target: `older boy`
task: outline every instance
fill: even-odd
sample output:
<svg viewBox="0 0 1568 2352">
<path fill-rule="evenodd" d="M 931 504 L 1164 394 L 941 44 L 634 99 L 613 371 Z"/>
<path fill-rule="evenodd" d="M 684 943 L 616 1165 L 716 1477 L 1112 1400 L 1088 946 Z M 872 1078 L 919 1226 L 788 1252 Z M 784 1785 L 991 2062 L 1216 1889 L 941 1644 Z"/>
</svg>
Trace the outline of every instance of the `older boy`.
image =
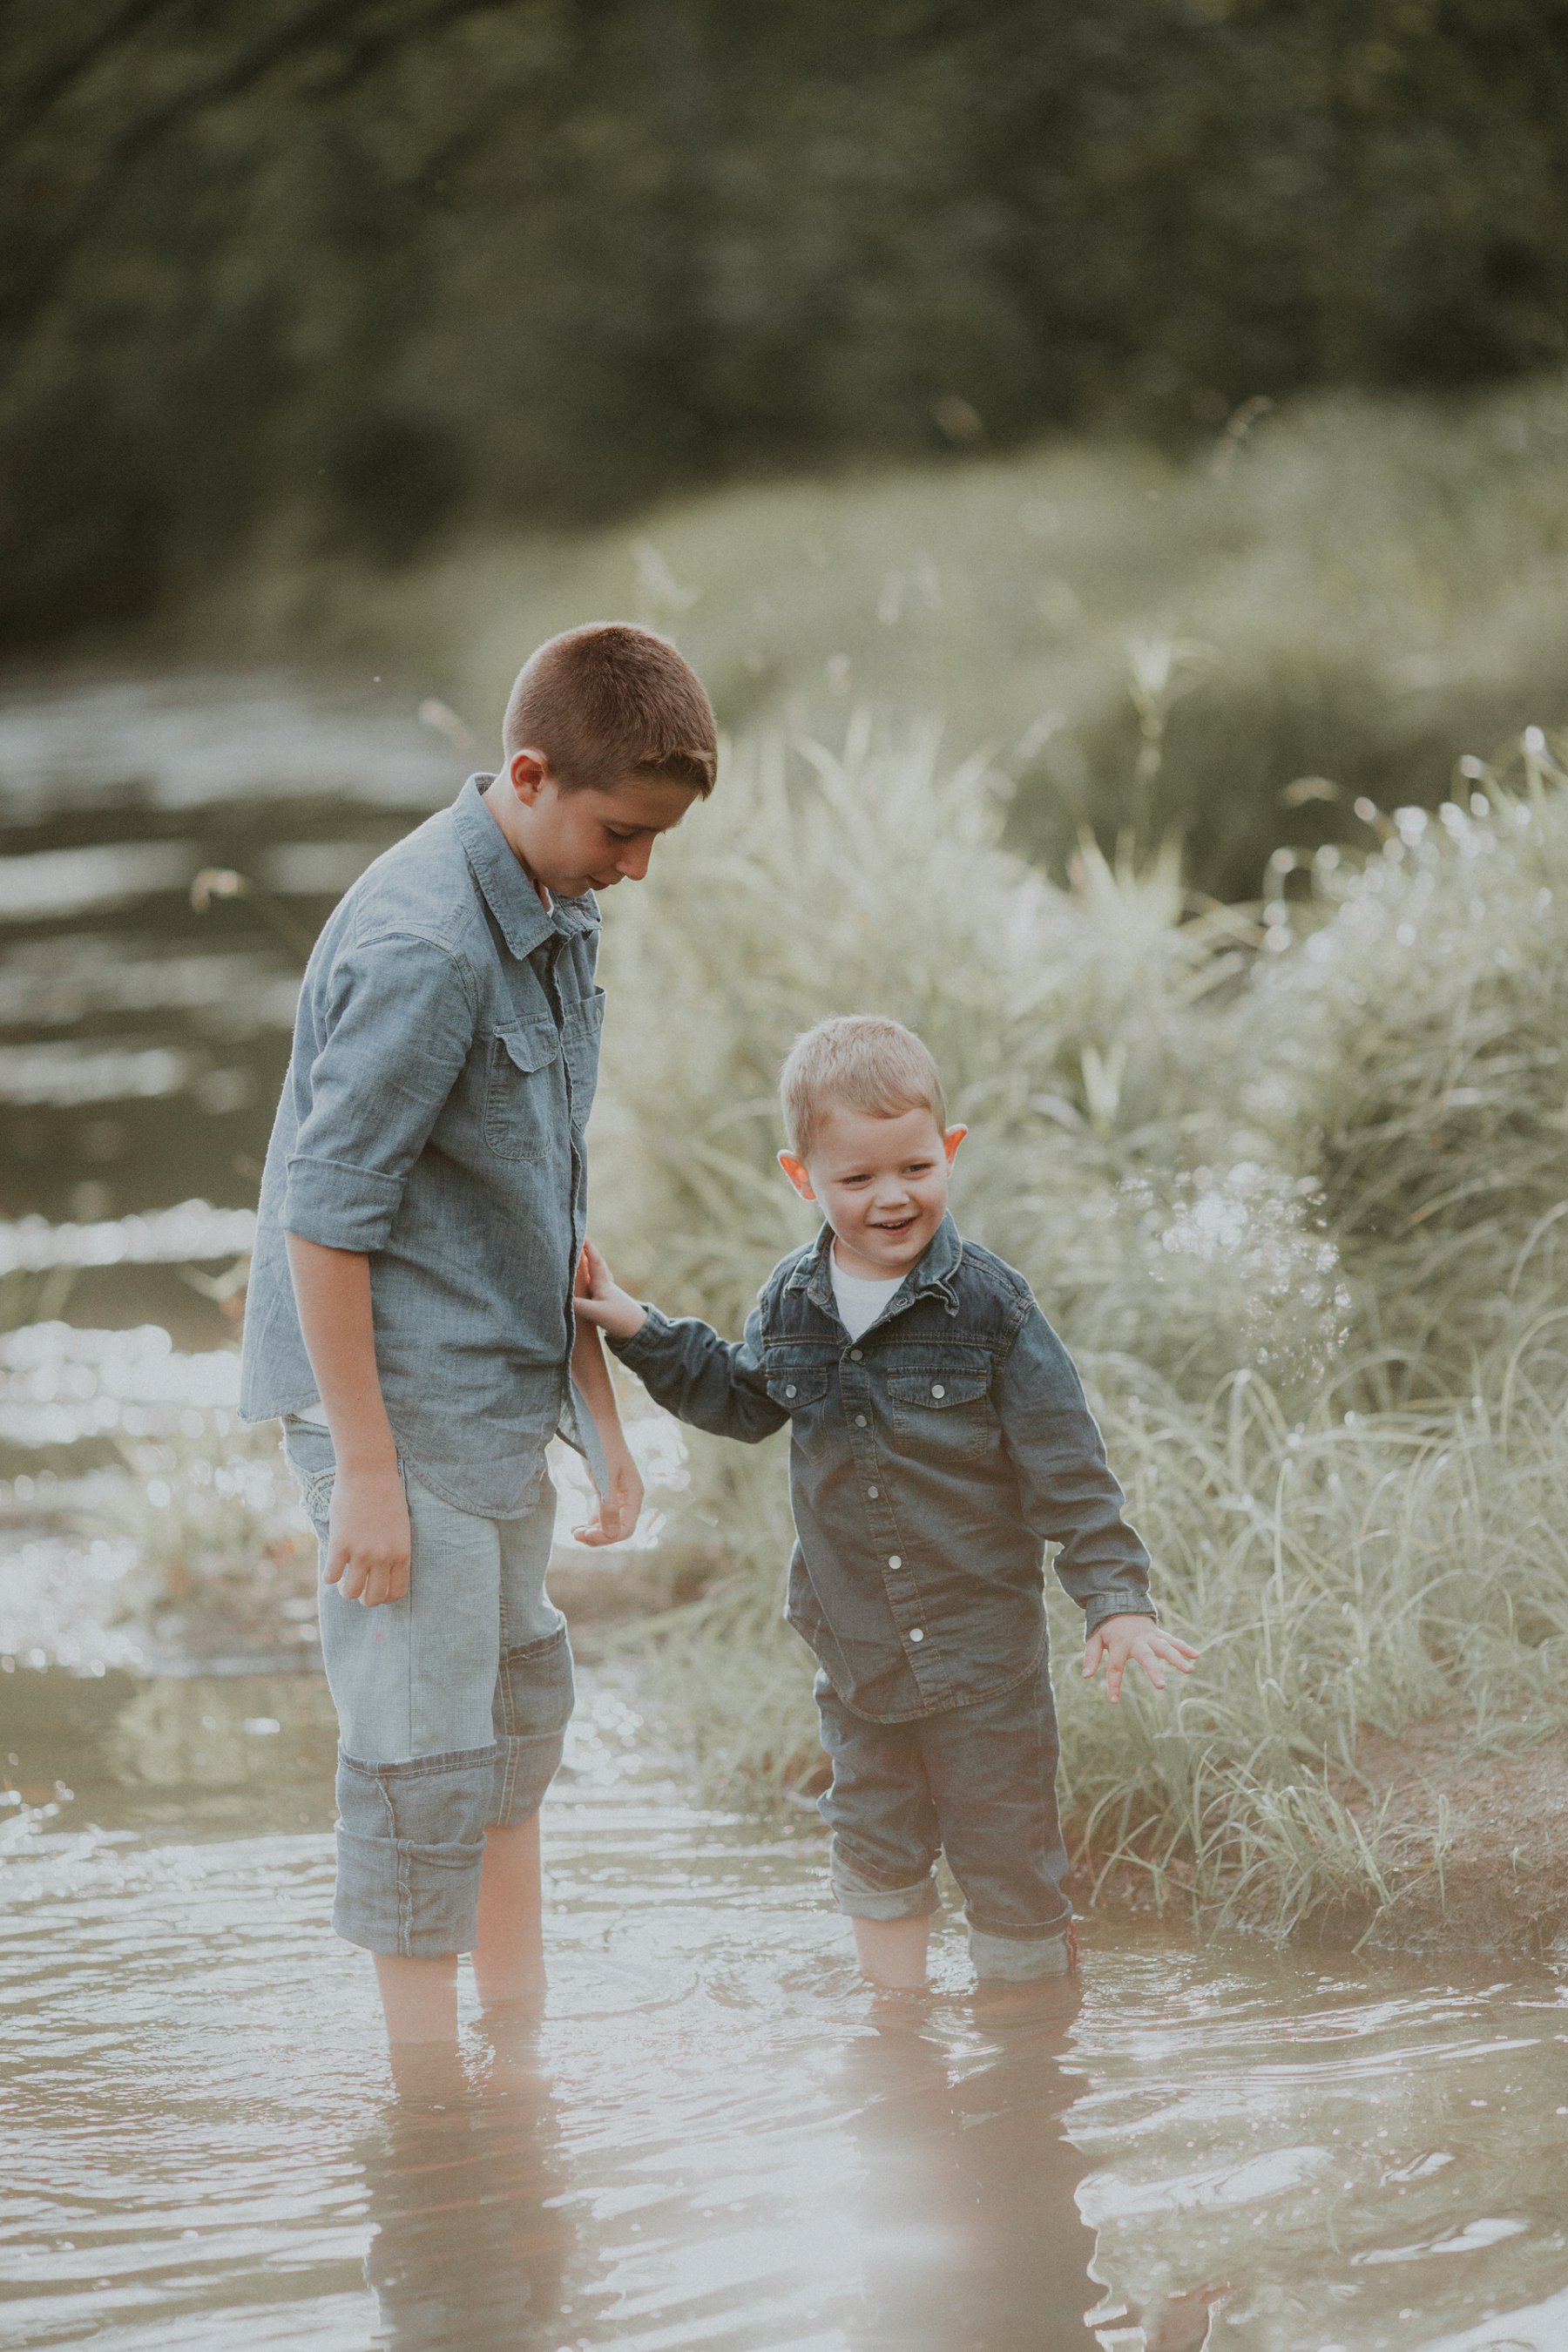
<svg viewBox="0 0 1568 2352">
<path fill-rule="evenodd" d="M 634 1526 L 642 1491 L 620 1431 L 597 1333 L 574 1328 L 572 1292 L 586 1211 L 584 1128 L 595 1088 L 604 993 L 594 982 L 600 918 L 593 892 L 646 875 L 654 843 L 712 789 L 716 762 L 713 717 L 701 686 L 673 646 L 647 631 L 613 623 L 573 630 L 538 649 L 517 678 L 505 718 L 501 772 L 470 778 L 457 801 L 372 865 L 326 924 L 305 974 L 291 1060 L 267 1160 L 245 1338 L 243 1408 L 249 1418 L 284 1417 L 286 1446 L 321 1538 L 322 1653 L 340 1723 L 337 1932 L 374 1953 L 392 2042 L 447 2042 L 455 2032 L 455 1955 L 470 1948 L 487 2007 L 529 1997 L 540 1979 L 538 1810 L 558 1761 L 574 1692 L 564 1622 L 543 1590 L 554 1513 L 544 1448 L 557 1426 L 590 1454 L 602 1502 L 584 1542 L 613 1542 Z"/>
<path fill-rule="evenodd" d="M 1154 1623 L 1144 1547 L 1131 1528 L 1075 1370 L 1020 1275 L 958 1234 L 947 1214 L 948 1172 L 965 1129 L 948 1125 L 940 1076 L 923 1043 L 895 1021 L 852 1015 L 822 1023 L 796 1042 L 782 1074 L 789 1181 L 827 1220 L 816 1241 L 785 1258 L 764 1284 L 742 1344 L 726 1343 L 701 1321 L 671 1322 L 622 1291 L 591 1247 L 578 1314 L 597 1320 L 658 1402 L 699 1426 L 753 1442 L 789 1421 L 795 1532 L 786 1613 L 818 1657 L 816 1694 L 834 1777 L 820 1807 L 833 1832 L 831 1878 L 867 1974 L 881 1985 L 910 1990 L 923 1983 L 936 1853 L 942 1849 L 967 1900 L 972 1957 L 983 1985 L 1061 1975 L 1073 1949 L 1055 1785 L 1058 1748 L 1040 1570 L 1045 1541 L 1060 1544 L 1056 1572 L 1087 1616 L 1086 1676 L 1104 1661 L 1112 1700 L 1132 1660 L 1162 1688 L 1165 1663 L 1187 1673 L 1197 1653 Z"/>
</svg>

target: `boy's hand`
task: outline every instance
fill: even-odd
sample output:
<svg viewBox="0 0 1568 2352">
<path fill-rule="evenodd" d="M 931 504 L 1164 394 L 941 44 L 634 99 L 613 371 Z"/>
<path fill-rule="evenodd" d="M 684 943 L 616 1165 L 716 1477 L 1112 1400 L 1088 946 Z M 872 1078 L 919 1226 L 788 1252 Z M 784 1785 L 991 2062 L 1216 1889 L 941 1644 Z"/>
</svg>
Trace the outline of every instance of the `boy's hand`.
<svg viewBox="0 0 1568 2352">
<path fill-rule="evenodd" d="M 594 1323 L 614 1338 L 629 1339 L 640 1328 L 647 1318 L 643 1306 L 617 1285 L 603 1255 L 591 1242 L 585 1242 L 574 1280 L 574 1301 L 576 1315 L 584 1321 Z"/>
<path fill-rule="evenodd" d="M 574 1531 L 574 1541 L 595 1547 L 623 1541 L 635 1531 L 644 1497 L 644 1485 L 629 1449 L 606 1449 L 607 1493 L 598 1497 L 598 1517 Z"/>
<path fill-rule="evenodd" d="M 1183 1674 L 1190 1674 L 1199 1653 L 1190 1645 L 1163 1631 L 1152 1617 L 1139 1613 L 1122 1613 L 1105 1618 L 1087 1639 L 1082 1671 L 1085 1680 L 1093 1678 L 1103 1658 L 1106 1664 L 1106 1696 L 1112 1704 L 1119 1700 L 1124 1671 L 1131 1663 L 1137 1662 L 1154 1688 L 1163 1690 L 1166 1685 L 1163 1667 L 1168 1664 Z"/>
<path fill-rule="evenodd" d="M 407 1504 L 401 1478 L 395 1467 L 390 1472 L 339 1473 L 332 1486 L 324 1580 L 338 1584 L 344 1599 L 358 1600 L 367 1608 L 404 1599 L 408 1588 L 411 1541 Z"/>
</svg>

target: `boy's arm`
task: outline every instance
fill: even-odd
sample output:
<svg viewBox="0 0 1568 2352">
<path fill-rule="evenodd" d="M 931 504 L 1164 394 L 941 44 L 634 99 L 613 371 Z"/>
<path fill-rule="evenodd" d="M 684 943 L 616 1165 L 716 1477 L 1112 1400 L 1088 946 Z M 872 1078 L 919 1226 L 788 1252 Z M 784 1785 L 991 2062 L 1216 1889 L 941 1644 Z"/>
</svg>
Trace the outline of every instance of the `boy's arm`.
<svg viewBox="0 0 1568 2352">
<path fill-rule="evenodd" d="M 1071 1360 L 1038 1307 L 1031 1301 L 999 1373 L 996 1398 L 1004 1440 L 1017 1474 L 1024 1520 L 1035 1535 L 1061 1546 L 1055 1570 L 1067 1592 L 1085 1611 L 1087 1633 L 1111 1614 L 1155 1614 L 1149 1591 L 1149 1558 L 1142 1542 L 1122 1517 L 1124 1496 L 1107 1462 L 1104 1445 Z"/>
<path fill-rule="evenodd" d="M 598 1331 L 590 1321 L 579 1320 L 573 1350 L 572 1377 L 594 1420 L 605 1456 L 608 1483 L 606 1491 L 598 1497 L 598 1518 L 574 1531 L 575 1540 L 589 1547 L 618 1542 L 634 1533 L 643 1501 L 644 1486 L 623 1433 L 612 1381 Z"/>
<path fill-rule="evenodd" d="M 336 1459 L 324 1578 L 339 1584 L 343 1597 L 372 1606 L 402 1599 L 407 1590 L 410 1551 L 409 1519 L 395 1444 L 380 1387 L 374 1354 L 369 1259 L 365 1254 L 321 1245 L 289 1232 L 286 1243 L 304 1341 L 331 1430 Z"/>
<path fill-rule="evenodd" d="M 619 1358 L 634 1370 L 658 1402 L 679 1417 L 714 1433 L 753 1444 L 773 1433 L 788 1419 L 787 1412 L 769 1396 L 760 1358 L 761 1314 L 753 1308 L 742 1343 L 726 1342 L 706 1323 L 692 1318 L 671 1323 L 658 1309 L 644 1307 L 616 1284 L 603 1256 L 590 1242 L 583 1255 L 588 1286 L 576 1298 L 579 1318 L 600 1325 Z"/>
<path fill-rule="evenodd" d="M 464 1066 L 474 1034 L 474 1016 L 462 968 L 442 948 L 423 938 L 402 935 L 357 944 L 338 957 L 323 1010 L 323 1032 L 310 1069 L 311 1106 L 289 1155 L 280 1213 L 303 1337 L 337 1455 L 324 1576 L 367 1606 L 401 1599 L 407 1590 L 409 1541 L 406 1505 L 376 1367 L 369 1259 L 386 1241 L 408 1175 Z"/>
<path fill-rule="evenodd" d="M 1061 1584 L 1086 1614 L 1085 1678 L 1092 1678 L 1103 1658 L 1108 1698 L 1118 1700 L 1125 1666 L 1136 1661 L 1154 1687 L 1163 1688 L 1163 1665 L 1188 1674 L 1198 1653 L 1158 1626 L 1149 1590 L 1149 1558 L 1144 1545 L 1122 1516 L 1124 1496 L 1106 1460 L 1104 1446 L 1070 1358 L 1032 1299 L 998 1377 L 996 1400 L 1005 1444 L 1017 1475 L 1023 1517 L 1034 1533 L 1062 1547 L 1054 1564 Z"/>
</svg>

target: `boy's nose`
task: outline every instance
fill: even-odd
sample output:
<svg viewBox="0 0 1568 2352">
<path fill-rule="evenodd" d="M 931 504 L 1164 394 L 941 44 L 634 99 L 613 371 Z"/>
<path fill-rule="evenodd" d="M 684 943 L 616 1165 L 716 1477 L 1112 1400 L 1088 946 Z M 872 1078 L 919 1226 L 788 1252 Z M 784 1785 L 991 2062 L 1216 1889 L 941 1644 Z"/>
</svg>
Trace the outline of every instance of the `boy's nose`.
<svg viewBox="0 0 1568 2352">
<path fill-rule="evenodd" d="M 627 849 L 616 859 L 616 868 L 623 877 L 640 881 L 645 878 L 650 864 L 652 843 L 646 843 Z"/>
</svg>

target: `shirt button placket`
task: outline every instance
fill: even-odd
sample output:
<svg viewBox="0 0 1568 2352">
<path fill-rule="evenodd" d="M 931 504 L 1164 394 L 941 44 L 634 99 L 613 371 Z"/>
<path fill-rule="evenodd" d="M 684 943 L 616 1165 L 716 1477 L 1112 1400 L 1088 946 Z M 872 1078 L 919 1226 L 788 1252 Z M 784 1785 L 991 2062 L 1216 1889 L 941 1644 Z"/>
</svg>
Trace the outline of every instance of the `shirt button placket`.
<svg viewBox="0 0 1568 2352">
<path fill-rule="evenodd" d="M 877 1456 L 876 1439 L 870 1433 L 869 1396 L 869 1377 L 862 1368 L 865 1351 L 854 1347 L 847 1351 L 841 1371 L 842 1388 L 851 1431 L 851 1444 L 861 1475 L 867 1504 L 874 1506 L 883 1502 L 885 1484 Z M 887 1510 L 870 1509 L 868 1513 L 869 1543 L 874 1551 L 881 1551 L 894 1531 Z"/>
</svg>

